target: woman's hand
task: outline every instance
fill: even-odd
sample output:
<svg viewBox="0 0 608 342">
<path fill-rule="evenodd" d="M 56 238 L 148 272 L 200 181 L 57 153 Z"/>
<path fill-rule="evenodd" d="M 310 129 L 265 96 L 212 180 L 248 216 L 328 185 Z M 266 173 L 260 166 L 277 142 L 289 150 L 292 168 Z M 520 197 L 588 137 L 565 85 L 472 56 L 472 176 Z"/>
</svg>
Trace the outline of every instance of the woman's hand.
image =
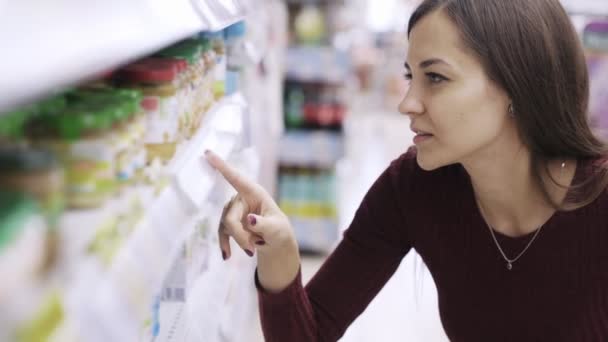
<svg viewBox="0 0 608 342">
<path fill-rule="evenodd" d="M 237 193 L 224 208 L 219 229 L 219 236 L 220 246 L 224 260 L 229 259 L 232 253 L 229 241 L 231 236 L 236 242 L 251 258 L 256 250 L 261 254 L 282 254 L 286 248 L 291 248 L 295 245 L 297 251 L 297 244 L 293 244 L 295 240 L 288 218 L 279 208 L 270 195 L 260 185 L 245 178 L 213 152 L 207 150 L 205 154 L 209 163 L 236 189 Z"/>
</svg>

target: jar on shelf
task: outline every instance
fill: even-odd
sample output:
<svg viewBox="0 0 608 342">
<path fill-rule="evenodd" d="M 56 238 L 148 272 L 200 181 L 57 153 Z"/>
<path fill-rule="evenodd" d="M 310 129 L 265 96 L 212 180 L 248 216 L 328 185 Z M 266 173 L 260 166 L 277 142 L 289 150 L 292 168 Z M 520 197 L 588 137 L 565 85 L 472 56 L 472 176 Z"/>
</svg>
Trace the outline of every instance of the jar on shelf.
<svg viewBox="0 0 608 342">
<path fill-rule="evenodd" d="M 30 114 L 24 110 L 19 110 L 15 111 L 0 114 L 0 145 L 19 144 L 24 142 L 23 128 L 26 121 Z"/>
<path fill-rule="evenodd" d="M 91 108 L 104 113 L 112 118 L 112 126 L 108 142 L 114 150 L 115 160 L 115 179 L 116 183 L 115 190 L 118 194 L 134 182 L 135 175 L 133 143 L 132 134 L 134 120 L 133 118 L 137 109 L 132 107 L 132 103 L 138 103 L 141 96 L 137 91 L 125 90 L 119 90 L 111 88 L 100 88 L 96 89 L 82 89 L 75 92 L 70 96 L 77 98 L 72 108 Z"/>
<path fill-rule="evenodd" d="M 204 67 L 201 87 L 200 92 L 201 103 L 199 109 L 199 125 L 203 118 L 215 101 L 214 91 L 216 60 L 216 54 L 209 39 L 203 38 L 199 39 L 203 48 L 203 63 Z"/>
<path fill-rule="evenodd" d="M 202 48 L 200 44 L 194 40 L 185 40 L 158 53 L 156 56 L 174 60 L 183 60 L 187 62 L 187 68 L 185 74 L 186 85 L 184 88 L 184 106 L 182 114 L 180 117 L 180 133 L 183 138 L 190 138 L 195 130 L 195 115 L 197 110 L 199 89 L 201 81 L 201 77 L 203 68 L 202 64 Z"/>
<path fill-rule="evenodd" d="M 155 103 L 155 106 L 143 106 L 146 119 L 144 143 L 145 143 L 147 164 L 157 160 L 164 164 L 168 163 L 175 154 L 179 140 L 179 97 L 180 85 L 178 77 L 179 62 L 159 59 L 146 59 L 128 66 L 121 71 L 120 78 L 126 87 L 132 87 L 141 91 L 143 95 L 141 103 Z"/>
<path fill-rule="evenodd" d="M 142 105 L 143 97 L 141 92 L 135 90 L 121 89 L 119 91 L 125 98 L 125 104 L 127 112 L 130 113 L 128 126 L 130 151 L 130 160 L 132 164 L 132 169 L 134 173 L 134 182 L 137 183 L 141 181 L 146 163 L 146 152 L 144 140 L 145 140 L 146 128 L 146 117 Z"/>
<path fill-rule="evenodd" d="M 222 31 L 210 32 L 204 32 L 199 35 L 209 40 L 214 53 L 215 61 L 213 68 L 213 83 L 212 90 L 215 100 L 221 99 L 225 94 L 226 71 L 227 67 L 226 62 L 226 44 L 223 29 Z"/>
<path fill-rule="evenodd" d="M 37 116 L 28 126 L 28 136 L 35 146 L 46 147 L 53 151 L 64 166 L 66 174 L 66 197 L 68 206 L 75 209 L 94 208 L 102 206 L 113 194 L 115 185 L 115 154 L 110 138 L 114 117 L 109 113 L 92 104 L 80 103 L 75 106 L 69 106 L 63 111 L 56 113 L 47 113 Z"/>
<path fill-rule="evenodd" d="M 50 227 L 56 227 L 59 217 L 63 211 L 65 202 L 64 199 L 64 188 L 65 184 L 63 167 L 59 164 L 57 159 L 49 150 L 37 148 L 16 147 L 18 146 L 8 147 L 0 147 L 0 188 L 3 191 L 12 191 L 27 194 L 37 200 Z"/>
<path fill-rule="evenodd" d="M 225 91 L 228 96 L 238 91 L 240 82 L 241 72 L 245 64 L 246 59 L 245 54 L 244 40 L 246 32 L 246 25 L 244 21 L 241 21 L 229 26 L 224 30 L 226 42 L 227 58 L 226 86 Z"/>
<path fill-rule="evenodd" d="M 48 231 L 45 224 L 44 218 L 35 200 L 25 193 L 9 191 L 0 191 L 0 271 L 3 275 L 3 283 L 0 287 L 0 301 L 6 304 L 9 300 L 8 296 L 13 296 L 29 284 L 39 279 L 45 263 L 46 249 L 46 236 Z M 16 317 L 9 315 L 9 321 Z"/>
<path fill-rule="evenodd" d="M 116 118 L 115 131 L 118 136 L 118 141 L 121 146 L 124 146 L 124 150 L 121 149 L 122 153 L 118 156 L 117 161 L 120 165 L 117 174 L 118 181 L 126 186 L 130 186 L 136 183 L 137 179 L 137 174 L 142 172 L 145 165 L 145 146 L 143 145 L 145 130 L 145 118 L 141 109 L 142 94 L 137 90 L 121 89 L 115 89 L 113 95 L 115 98 L 115 105 L 114 114 Z"/>
<path fill-rule="evenodd" d="M 193 119 L 190 132 L 190 136 L 192 136 L 197 132 L 206 113 L 213 102 L 212 93 L 212 68 L 215 62 L 210 43 L 207 39 L 197 39 L 187 41 L 200 48 L 201 53 L 194 66 L 197 77 L 195 81 L 195 94 L 193 106 Z"/>
<path fill-rule="evenodd" d="M 55 113 L 65 109 L 68 104 L 67 97 L 63 94 L 56 94 L 58 95 L 51 96 L 39 101 L 31 106 L 31 109 L 34 115 L 48 113 Z"/>
</svg>

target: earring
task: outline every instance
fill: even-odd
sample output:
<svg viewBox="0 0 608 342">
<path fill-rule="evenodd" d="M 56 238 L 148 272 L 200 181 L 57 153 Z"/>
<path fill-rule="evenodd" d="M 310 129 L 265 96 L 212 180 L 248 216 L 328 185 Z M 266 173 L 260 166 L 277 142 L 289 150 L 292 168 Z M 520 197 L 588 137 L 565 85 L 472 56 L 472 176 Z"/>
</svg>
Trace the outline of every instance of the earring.
<svg viewBox="0 0 608 342">
<path fill-rule="evenodd" d="M 510 104 L 508 107 L 508 112 L 511 117 L 515 117 L 514 108 L 513 109 L 513 104 Z"/>
</svg>

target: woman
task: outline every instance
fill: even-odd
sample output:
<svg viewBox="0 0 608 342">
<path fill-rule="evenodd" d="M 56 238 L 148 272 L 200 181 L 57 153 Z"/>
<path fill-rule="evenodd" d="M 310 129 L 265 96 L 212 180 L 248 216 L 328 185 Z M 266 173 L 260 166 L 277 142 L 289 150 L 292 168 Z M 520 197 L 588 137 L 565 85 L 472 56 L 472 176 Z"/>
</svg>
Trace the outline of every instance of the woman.
<svg viewBox="0 0 608 342">
<path fill-rule="evenodd" d="M 441 319 L 448 337 L 454 341 L 608 341 L 608 168 L 606 164 L 607 146 L 592 134 L 586 118 L 589 88 L 585 59 L 577 36 L 559 0 L 425 0 L 410 19 L 408 31 L 410 44 L 405 66 L 410 88 L 398 109 L 411 118 L 415 147 L 393 162 L 369 190 L 339 246 L 305 288 L 301 284 L 299 252 L 287 218 L 260 186 L 251 183 L 210 152 L 208 160 L 240 193 L 227 207 L 220 231 L 223 256 L 230 257 L 229 236 L 251 255 L 257 250 L 259 267 L 256 274 L 263 328 L 267 341 L 336 341 L 389 279 L 407 253 L 414 247 L 428 266 L 437 286 Z"/>
</svg>

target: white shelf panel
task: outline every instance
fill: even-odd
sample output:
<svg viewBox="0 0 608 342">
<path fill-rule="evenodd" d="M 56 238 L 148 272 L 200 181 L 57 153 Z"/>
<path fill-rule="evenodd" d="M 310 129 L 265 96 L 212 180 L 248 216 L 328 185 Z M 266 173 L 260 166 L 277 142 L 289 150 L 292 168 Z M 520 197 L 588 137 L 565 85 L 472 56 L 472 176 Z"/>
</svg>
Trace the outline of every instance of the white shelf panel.
<svg viewBox="0 0 608 342">
<path fill-rule="evenodd" d="M 82 1 L 76 0 L 21 0 L 17 1 L 0 1 L 0 12 L 2 16 L 0 23 L 0 41 L 3 46 L 0 83 L 0 112 L 36 99 L 154 52 L 175 42 L 203 30 L 219 30 L 243 18 L 247 7 L 241 1 L 211 0 L 129 0 Z"/>
<path fill-rule="evenodd" d="M 160 308 L 160 321 L 162 322 L 160 334 L 156 340 L 163 342 L 177 342 L 186 341 L 185 324 L 185 304 L 177 302 L 163 302 Z"/>
<path fill-rule="evenodd" d="M 163 281 L 188 232 L 185 228 L 206 199 L 216 190 L 216 185 L 221 179 L 216 171 L 211 169 L 204 158 L 204 150 L 211 149 L 226 160 L 241 143 L 243 128 L 243 115 L 246 108 L 241 94 L 226 98 L 214 106 L 207 115 L 198 133 L 178 150 L 177 155 L 167 167 L 171 180 L 159 195 L 144 203 L 144 216 L 121 246 L 109 265 L 104 267 L 97 257 L 87 256 L 86 250 L 96 236 L 95 225 L 100 223 L 107 214 L 107 208 L 86 212 L 67 213 L 61 231 L 65 241 L 69 243 L 67 259 L 75 263 L 75 276 L 74 287 L 69 292 L 70 310 L 80 321 L 85 330 L 105 328 L 103 338 L 113 340 L 134 340 L 138 333 L 136 328 L 150 311 L 153 297 L 159 292 Z M 120 327 L 103 324 L 112 316 L 116 316 L 116 311 L 125 313 Z M 94 293 L 98 294 L 92 299 L 82 299 Z"/>
</svg>

